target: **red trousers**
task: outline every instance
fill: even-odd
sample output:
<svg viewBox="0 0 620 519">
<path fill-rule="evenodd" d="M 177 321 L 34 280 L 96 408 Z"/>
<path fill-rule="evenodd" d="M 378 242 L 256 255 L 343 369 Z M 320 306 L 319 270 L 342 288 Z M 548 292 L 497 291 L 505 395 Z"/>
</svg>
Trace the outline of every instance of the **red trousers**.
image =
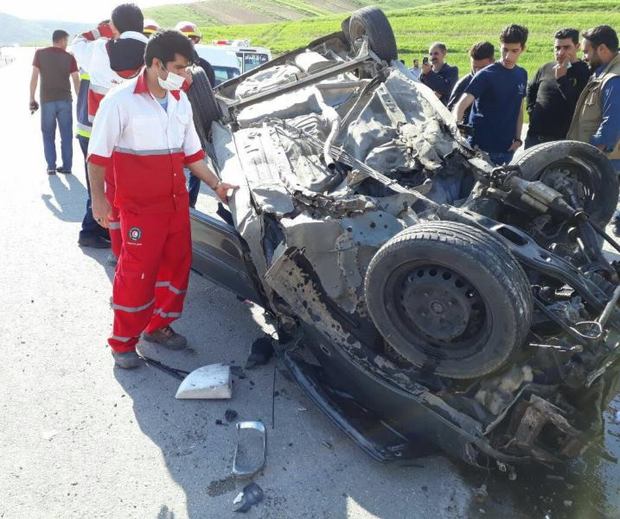
<svg viewBox="0 0 620 519">
<path fill-rule="evenodd" d="M 112 252 L 116 258 L 120 257 L 122 241 L 122 235 L 121 231 L 119 210 L 114 205 L 115 190 L 114 171 L 111 165 L 106 169 L 105 178 L 105 195 L 111 207 L 111 213 L 108 215 L 109 225 L 108 229 L 110 238 Z"/>
<path fill-rule="evenodd" d="M 113 333 L 108 342 L 112 349 L 119 352 L 133 351 L 142 331 L 151 332 L 169 324 L 181 316 L 185 295 L 187 288 L 191 263 L 191 239 L 188 207 L 173 212 L 153 214 L 137 214 L 121 210 L 120 215 L 121 232 L 123 239 L 113 284 L 113 302 L 114 316 Z"/>
</svg>

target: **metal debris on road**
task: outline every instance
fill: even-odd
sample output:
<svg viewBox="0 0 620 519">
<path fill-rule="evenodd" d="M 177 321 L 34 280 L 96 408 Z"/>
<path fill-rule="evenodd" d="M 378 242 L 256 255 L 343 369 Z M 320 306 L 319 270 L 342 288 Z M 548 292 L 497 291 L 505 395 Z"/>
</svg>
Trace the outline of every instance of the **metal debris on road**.
<svg viewBox="0 0 620 519">
<path fill-rule="evenodd" d="M 230 399 L 232 396 L 232 387 L 230 366 L 220 364 L 213 364 L 201 367 L 193 371 L 183 380 L 178 389 L 176 395 L 176 399 Z"/>
<path fill-rule="evenodd" d="M 239 478 L 248 478 L 253 476 L 261 470 L 265 466 L 266 446 L 266 429 L 262 421 L 243 421 L 236 424 L 237 438 L 237 443 L 234 456 L 232 474 Z"/>
<path fill-rule="evenodd" d="M 233 422 L 238 416 L 238 412 L 232 409 L 227 409 L 224 416 L 227 422 Z"/>
<path fill-rule="evenodd" d="M 251 507 L 261 502 L 264 498 L 264 493 L 261 487 L 253 482 L 245 486 L 239 494 L 235 498 L 233 501 L 233 511 L 243 513 L 247 512 Z"/>
</svg>

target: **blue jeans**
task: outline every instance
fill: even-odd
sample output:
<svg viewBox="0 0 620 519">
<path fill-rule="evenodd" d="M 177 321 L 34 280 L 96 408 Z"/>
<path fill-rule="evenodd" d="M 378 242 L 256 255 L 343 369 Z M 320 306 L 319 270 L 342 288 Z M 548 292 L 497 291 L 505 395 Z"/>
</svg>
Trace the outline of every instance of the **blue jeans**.
<svg viewBox="0 0 620 519">
<path fill-rule="evenodd" d="M 511 161 L 514 155 L 514 152 L 488 152 L 489 158 L 496 166 L 500 166 L 506 163 L 507 165 Z"/>
<path fill-rule="evenodd" d="M 72 111 L 72 105 L 71 101 L 53 101 L 49 102 L 41 103 L 41 128 L 43 136 L 44 153 L 48 169 L 56 169 L 56 149 L 55 142 L 57 121 L 60 133 L 61 141 L 62 167 L 66 170 L 71 170 L 72 166 L 72 153 L 73 149 L 72 134 L 72 124 L 73 120 Z"/>
</svg>

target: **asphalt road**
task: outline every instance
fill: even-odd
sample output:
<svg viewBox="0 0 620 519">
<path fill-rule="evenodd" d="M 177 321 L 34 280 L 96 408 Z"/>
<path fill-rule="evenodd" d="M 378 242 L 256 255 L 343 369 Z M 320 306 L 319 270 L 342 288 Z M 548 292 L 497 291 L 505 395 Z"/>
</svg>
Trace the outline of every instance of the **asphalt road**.
<svg viewBox="0 0 620 519">
<path fill-rule="evenodd" d="M 372 461 L 322 415 L 273 363 L 236 378 L 231 401 L 179 401 L 173 398 L 178 381 L 148 366 L 132 372 L 115 369 L 105 341 L 113 320 L 109 302 L 113 270 L 104 264 L 107 251 L 80 249 L 76 243 L 86 195 L 80 149 L 74 145 L 74 176 L 46 176 L 38 116 L 28 113 L 28 85 L 32 50 L 16 50 L 17 61 L 0 69 L 0 352 L 0 518 L 144 518 L 163 519 L 232 517 L 231 502 L 243 484 L 230 478 L 234 446 L 234 427 L 215 424 L 229 407 L 237 411 L 241 419 L 262 419 L 269 429 L 266 470 L 254 479 L 265 491 L 265 500 L 248 513 L 249 517 L 297 518 L 532 517 L 616 517 L 620 515 L 619 491 L 620 467 L 610 462 L 587 458 L 573 473 L 550 476 L 540 470 L 519 472 L 517 480 L 468 468 L 441 455 L 419 459 L 409 466 L 385 466 Z M 238 301 L 233 295 L 192 273 L 185 314 L 175 327 L 189 338 L 192 348 L 176 354 L 145 346 L 146 353 L 186 370 L 217 361 L 243 366 L 251 342 L 266 330 L 259 309 Z M 606 449 L 619 455 L 620 426 L 613 421 L 615 410 L 609 416 Z M 488 495 L 479 489 L 484 483 Z"/>
</svg>

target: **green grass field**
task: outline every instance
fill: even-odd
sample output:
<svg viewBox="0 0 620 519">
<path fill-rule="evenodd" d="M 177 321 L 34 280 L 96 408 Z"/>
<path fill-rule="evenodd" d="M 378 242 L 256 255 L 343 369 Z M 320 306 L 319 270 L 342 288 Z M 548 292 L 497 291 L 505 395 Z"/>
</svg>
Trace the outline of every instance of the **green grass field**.
<svg viewBox="0 0 620 519">
<path fill-rule="evenodd" d="M 162 27 L 173 27 L 179 20 L 190 20 L 201 26 L 214 25 L 243 24 L 265 22 L 275 22 L 328 16 L 341 12 L 350 12 L 360 7 L 371 4 L 379 6 L 385 10 L 410 8 L 414 6 L 432 3 L 433 0 L 363 0 L 227 0 L 224 6 L 216 0 L 205 0 L 188 4 L 174 5 L 164 5 L 144 9 L 145 15 L 156 20 Z"/>
<path fill-rule="evenodd" d="M 604 23 L 611 25 L 620 31 L 620 1 L 614 0 L 460 0 L 429 3 L 408 9 L 386 10 L 387 14 L 395 32 L 400 56 L 409 65 L 413 57 L 422 56 L 427 50 L 429 43 L 438 40 L 445 42 L 449 49 L 448 61 L 459 66 L 461 76 L 470 68 L 467 52 L 472 43 L 487 39 L 496 45 L 501 27 L 511 23 L 518 23 L 529 27 L 530 35 L 527 51 L 523 56 L 520 63 L 532 75 L 539 66 L 553 58 L 552 49 L 554 31 L 567 26 L 583 29 Z M 201 27 L 205 40 L 250 38 L 253 44 L 269 47 L 275 55 L 304 45 L 316 37 L 339 30 L 340 22 L 346 15 L 339 15 L 279 23 L 244 25 L 213 26 L 206 24 Z"/>
</svg>

